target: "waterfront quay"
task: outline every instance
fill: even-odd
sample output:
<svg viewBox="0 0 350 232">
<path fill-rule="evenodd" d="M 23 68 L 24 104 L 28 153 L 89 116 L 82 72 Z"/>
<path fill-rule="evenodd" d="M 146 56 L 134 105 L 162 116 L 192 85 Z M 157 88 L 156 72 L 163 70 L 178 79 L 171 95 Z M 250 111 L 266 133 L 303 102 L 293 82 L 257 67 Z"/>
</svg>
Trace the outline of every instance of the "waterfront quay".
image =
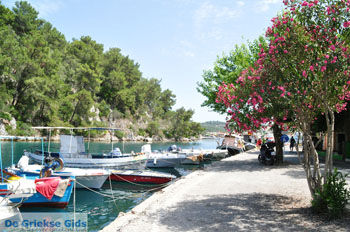
<svg viewBox="0 0 350 232">
<path fill-rule="evenodd" d="M 214 163 L 203 170 L 196 171 L 178 180 L 174 183 L 153 195 L 127 213 L 121 213 L 117 219 L 104 228 L 102 232 L 117 231 L 123 231 L 127 232 L 136 231 L 260 231 L 347 231 L 350 227 L 349 215 L 338 221 L 329 222 L 311 213 L 311 197 L 303 168 L 299 163 L 296 153 L 285 151 L 284 163 L 278 166 L 261 166 L 257 160 L 258 150 L 238 154 Z"/>
</svg>

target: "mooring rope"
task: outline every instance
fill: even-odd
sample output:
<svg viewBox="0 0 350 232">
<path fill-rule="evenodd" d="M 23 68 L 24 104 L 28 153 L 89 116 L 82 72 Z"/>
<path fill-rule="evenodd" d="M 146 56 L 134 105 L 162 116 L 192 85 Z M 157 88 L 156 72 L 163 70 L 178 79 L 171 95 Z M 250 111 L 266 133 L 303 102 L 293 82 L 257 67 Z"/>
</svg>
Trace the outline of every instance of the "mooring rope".
<svg viewBox="0 0 350 232">
<path fill-rule="evenodd" d="M 99 195 L 106 197 L 113 198 L 112 196 L 108 194 L 104 194 L 94 190 L 81 183 L 77 181 L 77 185 L 78 184 L 90 191 L 91 191 Z"/>
<path fill-rule="evenodd" d="M 112 185 L 110 176 L 108 177 L 109 181 L 110 189 L 112 196 L 114 204 L 116 208 L 117 211 L 118 209 L 118 205 L 117 207 L 116 201 L 114 197 L 114 195 Z"/>
</svg>

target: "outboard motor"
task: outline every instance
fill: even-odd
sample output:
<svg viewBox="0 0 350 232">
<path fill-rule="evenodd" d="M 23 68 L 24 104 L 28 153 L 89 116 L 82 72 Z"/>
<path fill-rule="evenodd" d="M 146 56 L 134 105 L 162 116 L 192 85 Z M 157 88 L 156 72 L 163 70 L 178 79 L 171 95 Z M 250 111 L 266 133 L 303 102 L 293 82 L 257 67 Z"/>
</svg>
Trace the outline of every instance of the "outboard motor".
<svg viewBox="0 0 350 232">
<path fill-rule="evenodd" d="M 50 177 L 52 175 L 53 171 L 58 171 L 63 169 L 64 165 L 64 163 L 62 159 L 60 158 L 55 158 L 49 155 L 50 156 L 45 157 L 44 162 L 44 166 L 40 172 L 40 178 L 46 177 Z"/>
<path fill-rule="evenodd" d="M 176 152 L 177 150 L 177 146 L 175 145 L 173 145 L 169 147 L 168 150 L 170 152 Z"/>
</svg>

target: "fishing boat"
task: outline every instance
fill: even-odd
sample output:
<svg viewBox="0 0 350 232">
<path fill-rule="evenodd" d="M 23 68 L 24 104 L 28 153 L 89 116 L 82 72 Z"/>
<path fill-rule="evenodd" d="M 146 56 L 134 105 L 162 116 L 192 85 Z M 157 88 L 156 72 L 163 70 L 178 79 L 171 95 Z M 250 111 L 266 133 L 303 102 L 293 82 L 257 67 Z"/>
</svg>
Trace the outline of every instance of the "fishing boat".
<svg viewBox="0 0 350 232">
<path fill-rule="evenodd" d="M 54 207 L 63 208 L 68 205 L 69 200 L 73 189 L 72 181 L 74 181 L 74 177 L 65 178 L 65 179 L 58 177 L 39 178 L 36 176 L 19 176 L 10 171 L 4 170 L 2 164 L 2 160 L 1 141 L 0 144 L 0 171 L 1 175 L 0 192 L 1 197 L 5 197 L 14 203 L 18 203 L 22 206 L 35 206 Z M 12 147 L 12 163 L 12 167 L 14 166 L 13 161 L 13 145 Z M 9 138 L 13 141 L 14 137 L 5 136 Z M 0 139 L 4 138 L 6 137 L 1 136 Z"/>
<path fill-rule="evenodd" d="M 93 188 L 97 189 L 101 188 L 104 183 L 107 179 L 110 174 L 108 170 L 102 169 L 90 169 L 74 168 L 64 167 L 64 163 L 62 161 L 62 167 L 56 168 L 50 172 L 49 176 L 60 177 L 66 177 L 75 176 L 76 182 L 76 188 Z M 44 176 L 43 171 L 46 166 L 51 164 L 40 165 L 36 164 L 29 164 L 29 157 L 25 155 L 21 157 L 16 167 L 7 168 L 18 175 L 35 176 Z"/>
<path fill-rule="evenodd" d="M 4 198 L 0 200 L 0 222 L 6 219 L 17 217 L 21 217 L 19 216 L 21 215 L 17 204 L 12 203 L 9 199 L 5 198 Z"/>
<path fill-rule="evenodd" d="M 186 154 L 182 154 L 170 152 L 153 152 L 148 155 L 148 158 L 146 162 L 146 167 L 151 168 L 172 168 L 181 165 L 182 162 L 187 158 Z"/>
<path fill-rule="evenodd" d="M 176 176 L 169 174 L 159 172 L 143 170 L 112 170 L 110 175 L 110 179 L 113 181 L 124 182 L 133 183 L 154 184 L 164 184 L 169 182 L 176 178 Z"/>
<path fill-rule="evenodd" d="M 74 176 L 67 179 L 61 179 L 60 177 L 56 177 L 36 179 L 29 177 L 25 178 L 21 178 L 0 183 L 0 188 L 1 196 L 5 197 L 14 203 L 18 203 L 24 207 L 45 207 L 64 208 L 68 205 L 73 188 Z"/>
<path fill-rule="evenodd" d="M 188 154 L 201 155 L 203 160 L 206 161 L 218 160 L 224 158 L 228 156 L 228 150 L 226 149 L 183 149 L 182 151 Z"/>
<path fill-rule="evenodd" d="M 60 152 L 44 152 L 39 150 L 31 151 L 25 151 L 24 154 L 31 158 L 34 162 L 38 163 L 42 163 L 43 156 L 50 156 L 62 159 L 66 167 L 77 168 L 124 168 L 137 167 L 141 164 L 145 162 L 147 158 L 146 154 L 142 152 L 141 153 L 119 154 L 114 154 L 113 151 L 106 154 L 95 154 L 87 153 L 85 150 L 84 140 L 82 136 L 64 135 L 60 135 Z"/>
<path fill-rule="evenodd" d="M 218 145 L 217 149 L 227 150 L 229 156 L 235 155 L 243 151 L 244 151 L 244 144 L 243 140 L 240 136 L 236 135 L 225 135 L 225 136 L 220 145 Z"/>
</svg>

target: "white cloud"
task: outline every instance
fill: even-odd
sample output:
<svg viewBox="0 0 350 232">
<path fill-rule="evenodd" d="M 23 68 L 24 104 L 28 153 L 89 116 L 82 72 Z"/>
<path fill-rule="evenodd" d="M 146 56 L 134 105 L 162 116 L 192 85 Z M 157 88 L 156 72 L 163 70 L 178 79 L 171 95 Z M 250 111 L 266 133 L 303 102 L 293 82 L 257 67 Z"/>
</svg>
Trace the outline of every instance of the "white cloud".
<svg viewBox="0 0 350 232">
<path fill-rule="evenodd" d="M 220 7 L 215 5 L 208 2 L 204 2 L 195 12 L 194 17 L 194 21 L 196 26 L 200 26 L 206 22 L 208 21 L 213 22 L 217 24 L 228 21 L 229 20 L 238 16 L 240 12 L 236 10 L 228 7 Z"/>
<path fill-rule="evenodd" d="M 195 50 L 195 46 L 190 42 L 186 40 L 175 40 L 171 49 L 167 48 L 162 48 L 160 53 L 166 56 L 177 56 L 191 58 L 195 57 L 196 55 L 194 51 Z"/>
<path fill-rule="evenodd" d="M 30 1 L 30 3 L 39 13 L 40 17 L 46 17 L 53 13 L 57 12 L 59 9 L 63 7 L 63 2 L 60 0 L 54 0 L 56 1 L 48 0 L 38 0 L 36 1 Z"/>
<path fill-rule="evenodd" d="M 207 1 L 203 3 L 195 10 L 193 18 L 194 20 L 194 24 L 196 36 L 202 39 L 210 39 L 219 40 L 223 38 L 225 32 L 223 29 L 223 25 L 230 22 L 234 19 L 239 17 L 240 13 L 240 9 L 231 7 L 215 5 Z M 235 3 L 239 6 L 243 6 L 245 2 L 239 1 Z"/>
<path fill-rule="evenodd" d="M 189 51 L 183 51 L 183 55 L 187 57 L 194 57 L 195 55 L 193 52 Z"/>
<path fill-rule="evenodd" d="M 261 12 L 265 12 L 269 10 L 271 5 L 276 4 L 280 4 L 281 2 L 281 0 L 261 0 L 260 2 L 259 0 L 256 6 L 256 11 Z"/>
<path fill-rule="evenodd" d="M 239 7 L 243 7 L 245 4 L 245 2 L 243 1 L 238 1 L 237 4 Z"/>
</svg>

